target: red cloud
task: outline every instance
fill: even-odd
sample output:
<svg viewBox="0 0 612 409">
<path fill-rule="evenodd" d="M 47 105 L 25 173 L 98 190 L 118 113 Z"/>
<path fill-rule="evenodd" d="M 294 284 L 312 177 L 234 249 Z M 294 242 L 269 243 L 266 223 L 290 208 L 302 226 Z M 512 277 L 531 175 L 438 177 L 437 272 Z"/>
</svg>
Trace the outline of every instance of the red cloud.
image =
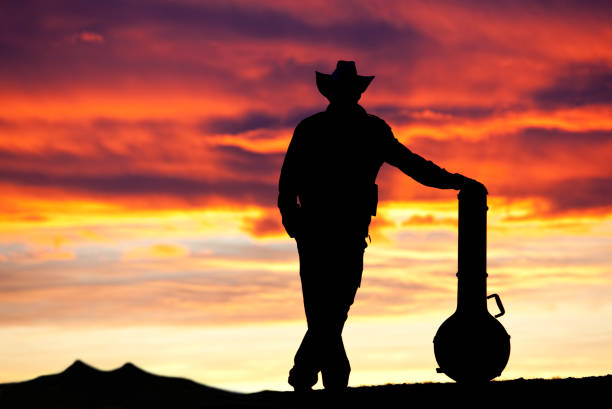
<svg viewBox="0 0 612 409">
<path fill-rule="evenodd" d="M 105 39 L 101 34 L 93 32 L 83 31 L 75 34 L 71 37 L 72 42 L 77 42 L 90 43 L 99 44 L 104 43 Z"/>
<path fill-rule="evenodd" d="M 275 207 L 274 209 L 267 210 L 261 217 L 256 218 L 252 218 L 245 220 L 245 225 L 244 227 L 246 231 L 256 237 L 280 236 L 284 235 L 285 231 L 282 225 L 280 214 Z"/>
</svg>

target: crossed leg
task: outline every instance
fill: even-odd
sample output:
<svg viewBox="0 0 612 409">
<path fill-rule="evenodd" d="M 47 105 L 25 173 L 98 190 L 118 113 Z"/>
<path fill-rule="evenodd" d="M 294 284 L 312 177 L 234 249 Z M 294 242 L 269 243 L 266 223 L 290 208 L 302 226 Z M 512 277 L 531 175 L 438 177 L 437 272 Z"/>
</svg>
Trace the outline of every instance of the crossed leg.
<svg viewBox="0 0 612 409">
<path fill-rule="evenodd" d="M 363 266 L 363 255 L 366 245 L 364 239 L 343 242 L 325 243 L 309 238 L 302 238 L 297 241 L 300 260 L 300 273 L 305 310 L 308 325 L 308 329 L 294 358 L 294 367 L 290 370 L 289 383 L 296 389 L 309 389 L 317 382 L 319 370 L 322 374 L 325 389 L 342 389 L 347 386 L 351 368 L 346 353 L 342 339 L 342 332 L 347 315 L 361 281 Z"/>
</svg>

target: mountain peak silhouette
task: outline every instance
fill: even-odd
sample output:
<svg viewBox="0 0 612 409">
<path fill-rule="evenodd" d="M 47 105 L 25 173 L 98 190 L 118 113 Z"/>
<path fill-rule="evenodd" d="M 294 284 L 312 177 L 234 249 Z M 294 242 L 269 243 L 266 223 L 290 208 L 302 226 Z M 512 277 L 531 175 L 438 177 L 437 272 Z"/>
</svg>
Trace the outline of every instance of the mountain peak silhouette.
<svg viewBox="0 0 612 409">
<path fill-rule="evenodd" d="M 123 364 L 119 369 L 127 369 L 131 370 L 135 369 L 140 370 L 137 366 L 130 362 L 127 362 Z"/>
<path fill-rule="evenodd" d="M 76 374 L 81 375 L 91 373 L 97 373 L 101 371 L 87 364 L 79 359 L 76 359 L 70 366 L 64 370 L 61 374 L 67 375 L 71 375 Z"/>
<path fill-rule="evenodd" d="M 111 372 L 120 373 L 122 373 L 135 375 L 144 374 L 150 374 L 137 366 L 130 362 L 125 362 L 122 366 L 118 368 Z"/>
<path fill-rule="evenodd" d="M 97 369 L 92 366 L 87 364 L 79 359 L 76 359 L 70 366 L 64 370 L 64 373 L 70 372 L 83 371 L 97 371 Z"/>
</svg>

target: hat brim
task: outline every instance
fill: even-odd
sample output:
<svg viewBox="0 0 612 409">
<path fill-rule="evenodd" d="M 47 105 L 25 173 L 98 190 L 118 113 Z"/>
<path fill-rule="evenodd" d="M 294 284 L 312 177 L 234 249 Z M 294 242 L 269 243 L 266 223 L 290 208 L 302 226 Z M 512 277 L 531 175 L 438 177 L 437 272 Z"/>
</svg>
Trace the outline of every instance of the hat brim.
<svg viewBox="0 0 612 409">
<path fill-rule="evenodd" d="M 317 88 L 322 95 L 329 99 L 330 95 L 333 95 L 334 91 L 338 88 L 339 81 L 333 78 L 331 74 L 326 74 L 315 71 Z M 349 85 L 353 89 L 361 94 L 365 91 L 375 76 L 362 76 L 358 75 L 348 80 L 342 80 L 343 86 Z"/>
</svg>

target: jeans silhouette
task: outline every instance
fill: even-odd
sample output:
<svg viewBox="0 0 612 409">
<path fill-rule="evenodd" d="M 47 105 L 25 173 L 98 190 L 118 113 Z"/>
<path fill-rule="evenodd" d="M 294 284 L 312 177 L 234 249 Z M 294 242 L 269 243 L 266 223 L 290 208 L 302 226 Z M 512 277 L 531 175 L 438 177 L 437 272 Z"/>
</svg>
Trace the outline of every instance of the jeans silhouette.
<svg viewBox="0 0 612 409">
<path fill-rule="evenodd" d="M 354 237 L 336 237 L 320 238 L 312 234 L 306 234 L 296 237 L 300 264 L 300 275 L 308 329 L 294 358 L 294 366 L 290 373 L 290 383 L 295 386 L 307 388 L 315 384 L 317 380 L 318 372 L 321 371 L 324 385 L 327 389 L 340 389 L 347 386 L 351 368 L 343 345 L 342 332 L 350 307 L 353 303 L 356 292 L 361 282 L 364 250 L 367 245 L 364 238 Z"/>
</svg>

